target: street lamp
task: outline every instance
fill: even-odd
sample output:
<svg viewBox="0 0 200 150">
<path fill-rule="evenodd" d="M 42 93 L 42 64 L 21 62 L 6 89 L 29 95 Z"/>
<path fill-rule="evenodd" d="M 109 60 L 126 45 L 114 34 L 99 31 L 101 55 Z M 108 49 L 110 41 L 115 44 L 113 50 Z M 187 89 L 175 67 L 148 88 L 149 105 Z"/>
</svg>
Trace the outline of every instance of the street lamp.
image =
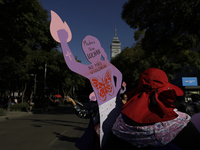
<svg viewBox="0 0 200 150">
<path fill-rule="evenodd" d="M 30 75 L 35 77 L 34 82 L 34 96 L 36 93 L 36 82 L 37 74 L 32 74 Z"/>
</svg>

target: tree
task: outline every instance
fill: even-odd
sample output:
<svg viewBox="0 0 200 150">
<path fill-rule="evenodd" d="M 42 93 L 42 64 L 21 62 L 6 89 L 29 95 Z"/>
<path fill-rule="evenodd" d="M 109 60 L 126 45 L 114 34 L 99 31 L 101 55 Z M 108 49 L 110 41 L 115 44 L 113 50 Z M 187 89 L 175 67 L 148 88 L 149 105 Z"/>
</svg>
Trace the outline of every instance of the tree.
<svg viewBox="0 0 200 150">
<path fill-rule="evenodd" d="M 46 59 L 47 61 L 47 67 L 46 80 L 46 84 L 48 88 L 48 90 L 46 90 L 46 94 L 48 95 L 52 95 L 59 94 L 64 95 L 64 97 L 68 95 L 76 97 L 76 95 L 77 93 L 80 97 L 79 93 L 85 86 L 85 82 L 87 79 L 81 76 L 76 73 L 72 72 L 67 66 L 63 57 L 63 53 L 57 50 L 53 50 L 44 55 L 48 58 L 39 59 L 41 60 Z M 45 68 L 41 67 L 41 71 Z M 80 62 L 77 58 L 75 59 Z M 42 55 L 39 57 L 43 57 Z M 75 92 L 74 90 L 75 88 Z"/>
<path fill-rule="evenodd" d="M 140 31 L 145 31 L 145 34 L 141 41 L 142 41 L 142 48 L 145 52 L 149 59 L 150 66 L 159 68 L 163 70 L 170 75 L 171 79 L 175 71 L 176 73 L 184 70 L 186 66 L 190 65 L 200 69 L 199 53 L 196 51 L 191 51 L 191 49 L 199 47 L 200 37 L 200 1 L 198 0 L 189 1 L 179 0 L 159 0 L 151 1 L 147 0 L 143 1 L 139 0 L 129 0 L 129 2 L 125 3 L 123 7 L 122 15 L 122 19 L 132 28 L 137 29 Z"/>
<path fill-rule="evenodd" d="M 121 72 L 123 75 L 123 82 L 124 80 L 127 84 L 127 92 L 135 87 L 137 87 L 137 81 L 141 73 L 149 67 L 148 59 L 145 58 L 145 54 L 142 48 L 141 47 L 141 42 L 137 42 L 135 46 L 130 48 L 128 47 L 127 47 L 119 54 L 116 57 L 112 58 L 111 63 L 115 65 Z"/>
<path fill-rule="evenodd" d="M 63 59 L 63 54 L 62 53 L 60 57 L 62 57 L 60 60 L 60 73 L 59 71 L 60 78 L 59 76 L 62 91 L 64 95 L 64 97 L 68 95 L 70 95 L 70 96 L 75 98 L 76 100 L 76 93 L 81 90 L 85 87 L 85 83 L 87 79 L 84 77 L 70 70 L 66 64 L 64 58 Z M 79 62 L 82 62 L 76 58 L 78 57 L 74 58 Z"/>
<path fill-rule="evenodd" d="M 0 78 L 2 85 L 1 89 L 11 87 L 11 84 L 17 83 L 19 88 L 19 84 L 21 81 L 21 90 L 25 92 L 27 82 L 30 78 L 29 74 L 36 74 L 36 72 L 32 72 L 36 59 L 34 55 L 36 51 L 37 52 L 45 51 L 47 52 L 58 45 L 51 37 L 49 31 L 49 27 L 48 14 L 46 10 L 42 7 L 38 0 L 1 0 L 0 3 L 0 47 L 1 51 L 0 56 L 0 65 L 3 66 L 0 70 L 1 77 Z M 23 96 L 22 99 L 23 102 Z"/>
</svg>

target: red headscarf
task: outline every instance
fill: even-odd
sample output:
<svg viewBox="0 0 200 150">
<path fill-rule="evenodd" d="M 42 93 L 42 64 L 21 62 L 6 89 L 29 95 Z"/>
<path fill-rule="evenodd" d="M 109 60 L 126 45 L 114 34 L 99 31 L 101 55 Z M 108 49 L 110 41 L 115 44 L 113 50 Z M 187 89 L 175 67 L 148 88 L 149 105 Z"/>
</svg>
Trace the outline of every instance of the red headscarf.
<svg viewBox="0 0 200 150">
<path fill-rule="evenodd" d="M 168 82 L 168 80 L 167 76 L 164 71 L 161 70 L 156 68 L 151 68 L 146 70 L 141 74 L 141 75 L 138 82 L 139 87 L 135 89 L 127 94 L 130 99 L 123 107 L 122 113 L 124 114 L 134 121 L 143 124 L 147 124 L 159 122 L 166 121 L 173 119 L 177 117 L 177 114 L 172 110 L 174 110 L 174 106 L 172 104 L 176 97 L 177 96 L 181 96 L 184 94 L 182 90 L 178 87 Z M 152 87 L 148 89 L 146 87 Z M 154 103 L 153 101 L 154 98 Z"/>
</svg>

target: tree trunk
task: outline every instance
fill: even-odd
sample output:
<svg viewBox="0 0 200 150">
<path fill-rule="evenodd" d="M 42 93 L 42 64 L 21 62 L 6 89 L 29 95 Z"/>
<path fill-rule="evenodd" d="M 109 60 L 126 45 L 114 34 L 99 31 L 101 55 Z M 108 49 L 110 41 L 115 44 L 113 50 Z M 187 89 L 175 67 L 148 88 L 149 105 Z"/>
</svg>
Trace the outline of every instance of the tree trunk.
<svg viewBox="0 0 200 150">
<path fill-rule="evenodd" d="M 72 85 L 69 90 L 68 90 L 64 88 L 62 88 L 62 89 L 64 96 L 63 103 L 64 105 L 65 97 L 68 96 L 70 93 L 71 98 L 72 96 L 71 92 L 72 94 Z"/>
<path fill-rule="evenodd" d="M 70 89 L 67 93 L 68 96 L 70 94 L 71 96 L 70 91 L 71 93 L 71 87 Z"/>
<path fill-rule="evenodd" d="M 71 96 L 73 99 L 73 85 L 71 85 L 71 90 L 70 88 L 71 92 Z"/>
<path fill-rule="evenodd" d="M 26 89 L 27 83 L 24 84 L 24 90 L 22 85 L 22 104 L 23 102 Z"/>
<path fill-rule="evenodd" d="M 32 90 L 31 92 L 30 99 L 33 97 L 34 91 Z"/>
<path fill-rule="evenodd" d="M 66 93 L 67 93 L 65 89 L 64 88 L 62 89 L 64 96 L 63 100 L 63 104 L 64 106 L 65 96 L 66 98 Z"/>
<path fill-rule="evenodd" d="M 73 94 L 75 100 L 77 100 L 76 97 L 75 89 L 74 88 L 76 86 L 73 86 Z"/>
</svg>

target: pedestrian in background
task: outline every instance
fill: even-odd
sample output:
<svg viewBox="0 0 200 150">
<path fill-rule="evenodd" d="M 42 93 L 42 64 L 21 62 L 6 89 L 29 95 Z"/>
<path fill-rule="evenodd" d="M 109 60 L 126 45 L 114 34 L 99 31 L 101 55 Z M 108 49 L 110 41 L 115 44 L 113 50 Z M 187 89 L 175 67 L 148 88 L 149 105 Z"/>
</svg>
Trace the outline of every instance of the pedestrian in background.
<svg viewBox="0 0 200 150">
<path fill-rule="evenodd" d="M 32 99 L 34 98 L 31 98 L 30 102 L 29 100 L 29 114 L 32 110 L 34 105 L 34 103 Z"/>
<path fill-rule="evenodd" d="M 69 102 L 73 104 L 76 115 L 80 118 L 87 119 L 89 118 L 90 120 L 88 127 L 82 137 L 77 141 L 75 146 L 80 150 L 100 150 L 100 125 L 99 110 L 98 106 L 94 92 L 92 92 L 89 97 L 90 99 L 90 101 L 87 107 L 88 108 L 81 108 L 78 104 L 78 102 L 76 102 L 71 98 L 69 97 L 68 96 L 66 101 Z"/>
<path fill-rule="evenodd" d="M 126 104 L 128 100 L 128 98 L 127 94 L 123 93 L 121 94 L 120 95 L 120 99 L 121 99 L 123 104 Z"/>
<path fill-rule="evenodd" d="M 10 111 L 10 107 L 12 102 L 11 99 L 12 98 L 9 98 L 7 104 L 7 110 Z"/>
</svg>

